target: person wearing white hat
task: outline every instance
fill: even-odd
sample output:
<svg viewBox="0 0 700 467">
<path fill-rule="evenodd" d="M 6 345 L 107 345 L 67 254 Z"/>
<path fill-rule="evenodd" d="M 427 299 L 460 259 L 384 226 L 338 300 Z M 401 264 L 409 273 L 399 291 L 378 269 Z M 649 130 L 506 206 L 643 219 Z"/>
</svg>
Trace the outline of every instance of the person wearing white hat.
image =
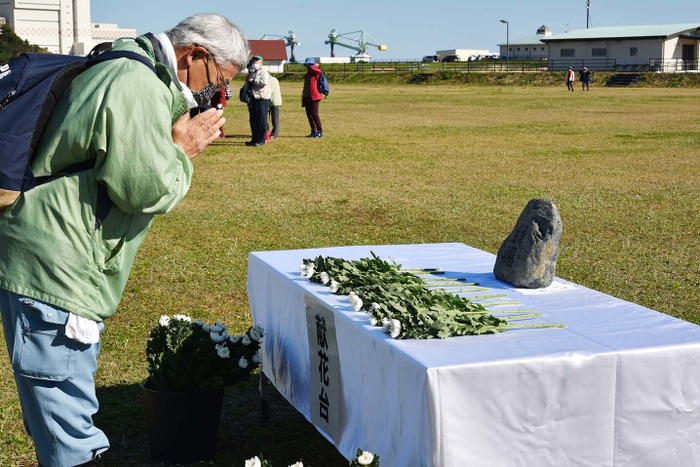
<svg viewBox="0 0 700 467">
<path fill-rule="evenodd" d="M 575 74 L 572 67 L 570 65 L 567 70 L 565 80 L 567 87 L 567 89 L 573 92 L 574 92 L 574 87 L 573 83 L 575 79 Z"/>
</svg>

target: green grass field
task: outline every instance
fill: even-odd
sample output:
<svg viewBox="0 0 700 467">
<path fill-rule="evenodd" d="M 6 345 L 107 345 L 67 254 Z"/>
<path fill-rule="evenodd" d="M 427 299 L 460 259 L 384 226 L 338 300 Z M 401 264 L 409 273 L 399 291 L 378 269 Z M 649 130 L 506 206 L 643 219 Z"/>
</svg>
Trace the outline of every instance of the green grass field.
<svg viewBox="0 0 700 467">
<path fill-rule="evenodd" d="M 309 131 L 299 100 L 301 83 L 283 82 L 282 137 L 261 149 L 242 145 L 250 137 L 246 106 L 232 99 L 226 109 L 228 135 L 195 159 L 195 177 L 189 196 L 171 213 L 157 219 L 138 257 L 118 313 L 106 323 L 97 381 L 101 407 L 95 421 L 108 434 L 113 446 L 106 456 L 107 465 L 150 465 L 137 383 L 146 375 L 144 346 L 148 331 L 161 314 L 185 313 L 207 321 L 220 320 L 241 332 L 251 321 L 246 292 L 247 256 L 252 251 L 367 244 L 406 244 L 430 242 L 462 242 L 495 254 L 530 198 L 551 198 L 561 213 L 564 227 L 557 276 L 695 323 L 700 323 L 700 270 L 698 228 L 700 224 L 700 88 L 592 88 L 590 93 L 568 93 L 563 86 L 540 87 L 444 85 L 332 85 L 331 96 L 320 104 L 325 136 L 320 141 L 303 138 Z M 249 385 L 227 390 L 219 452 L 212 465 L 243 465 L 244 460 L 262 452 L 276 466 L 286 466 L 298 460 L 315 467 L 347 466 L 337 451 L 277 394 L 272 399 L 272 424 L 260 425 L 256 378 Z M 0 466 L 34 466 L 32 442 L 26 437 L 6 352 L 0 352 Z"/>
</svg>

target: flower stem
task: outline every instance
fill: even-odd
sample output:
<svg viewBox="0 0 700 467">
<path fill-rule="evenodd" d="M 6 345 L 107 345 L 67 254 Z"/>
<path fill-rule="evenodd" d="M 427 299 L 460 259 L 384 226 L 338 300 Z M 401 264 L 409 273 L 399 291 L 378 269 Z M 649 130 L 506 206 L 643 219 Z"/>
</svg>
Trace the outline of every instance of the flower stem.
<svg viewBox="0 0 700 467">
<path fill-rule="evenodd" d="M 433 277 L 435 278 L 430 278 L 429 277 L 430 281 L 441 282 L 461 282 L 463 283 L 468 281 L 469 280 L 465 277 Z M 428 280 L 423 279 L 426 281 Z"/>
<path fill-rule="evenodd" d="M 476 282 L 456 281 L 449 280 L 447 278 L 443 281 L 427 281 L 423 280 L 428 287 L 434 286 L 432 287 L 438 286 L 442 287 L 451 286 L 479 286 L 480 284 Z"/>
<path fill-rule="evenodd" d="M 433 289 L 443 290 L 447 292 L 455 294 L 456 293 L 482 292 L 490 290 L 491 289 L 480 287 L 466 288 L 462 288 L 455 290 L 449 290 L 446 288 L 442 286 L 435 286 L 431 287 L 427 287 Z"/>
<path fill-rule="evenodd" d="M 566 326 L 562 324 L 538 323 L 529 323 L 525 324 L 507 324 L 498 326 L 499 330 L 515 329 L 520 328 L 565 328 Z"/>
<path fill-rule="evenodd" d="M 476 301 L 486 299 L 498 298 L 507 297 L 507 294 L 496 294 L 494 295 L 485 295 L 470 297 L 471 302 L 472 301 Z"/>
<path fill-rule="evenodd" d="M 525 319 L 542 316 L 544 314 L 540 313 L 525 313 L 521 314 L 508 314 L 504 316 L 500 317 L 505 320 L 509 321 Z M 492 313 L 495 315 L 501 315 L 498 313 Z"/>
<path fill-rule="evenodd" d="M 520 304 L 520 302 L 516 302 L 510 301 L 512 302 L 496 302 L 482 303 L 482 304 L 485 308 L 492 307 L 501 306 L 512 305 L 516 305 Z"/>
</svg>

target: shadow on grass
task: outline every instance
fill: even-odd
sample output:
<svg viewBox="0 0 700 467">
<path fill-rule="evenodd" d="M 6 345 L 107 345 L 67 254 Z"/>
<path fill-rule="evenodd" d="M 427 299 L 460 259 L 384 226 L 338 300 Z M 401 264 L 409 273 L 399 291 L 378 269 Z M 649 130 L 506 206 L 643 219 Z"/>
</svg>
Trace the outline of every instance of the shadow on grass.
<svg viewBox="0 0 700 467">
<path fill-rule="evenodd" d="M 217 455 L 210 461 L 189 465 L 243 466 L 246 460 L 261 454 L 276 467 L 286 467 L 301 460 L 305 466 L 322 467 L 345 467 L 349 464 L 326 439 L 271 386 L 270 391 L 270 424 L 264 424 L 261 420 L 260 401 L 258 389 L 259 376 L 255 374 L 250 380 L 227 389 L 224 398 Z M 106 466 L 152 466 L 165 465 L 150 458 L 139 385 L 133 384 L 98 388 L 97 393 L 101 408 L 95 417 L 95 424 L 105 432 L 110 440 L 111 448 L 103 455 Z"/>
</svg>

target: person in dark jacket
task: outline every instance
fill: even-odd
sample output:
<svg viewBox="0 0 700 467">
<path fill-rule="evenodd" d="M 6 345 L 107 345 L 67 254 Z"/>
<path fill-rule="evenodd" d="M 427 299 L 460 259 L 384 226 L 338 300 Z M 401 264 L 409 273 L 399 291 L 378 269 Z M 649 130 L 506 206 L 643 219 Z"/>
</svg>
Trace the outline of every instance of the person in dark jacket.
<svg viewBox="0 0 700 467">
<path fill-rule="evenodd" d="M 304 81 L 304 85 L 302 95 L 302 105 L 306 110 L 306 115 L 310 125 L 311 133 L 306 137 L 313 138 L 321 138 L 323 135 L 323 130 L 319 112 L 319 103 L 323 97 L 321 93 L 318 89 L 318 81 L 322 73 L 318 65 L 312 57 L 307 57 L 304 62 L 307 69 Z"/>
</svg>

